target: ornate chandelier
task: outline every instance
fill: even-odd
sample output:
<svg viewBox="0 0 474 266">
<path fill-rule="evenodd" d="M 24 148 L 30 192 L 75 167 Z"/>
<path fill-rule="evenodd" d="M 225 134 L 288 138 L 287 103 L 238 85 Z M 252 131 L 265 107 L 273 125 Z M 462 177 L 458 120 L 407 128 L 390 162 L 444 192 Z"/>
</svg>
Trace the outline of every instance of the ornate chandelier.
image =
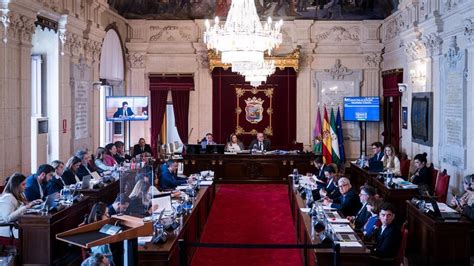
<svg viewBox="0 0 474 266">
<path fill-rule="evenodd" d="M 209 49 L 214 49 L 218 52 L 221 52 L 221 59 L 224 64 L 231 64 L 234 69 L 234 63 L 239 62 L 264 62 L 264 53 L 267 52 L 270 56 L 272 50 L 280 45 L 282 41 L 282 37 L 280 30 L 283 23 L 281 20 L 273 25 L 270 17 L 263 27 L 261 23 L 256 10 L 254 0 L 233 0 L 225 23 L 223 27 L 219 25 L 219 18 L 216 16 L 214 25 L 211 27 L 209 21 L 206 19 L 206 30 L 204 34 L 204 41 L 207 45 Z"/>
<path fill-rule="evenodd" d="M 267 77 L 273 74 L 276 70 L 274 60 L 266 60 L 262 62 L 237 62 L 232 65 L 232 71 L 240 74 L 244 76 L 246 82 L 250 82 L 250 84 L 254 87 L 261 85 L 261 83 L 266 81 Z"/>
</svg>

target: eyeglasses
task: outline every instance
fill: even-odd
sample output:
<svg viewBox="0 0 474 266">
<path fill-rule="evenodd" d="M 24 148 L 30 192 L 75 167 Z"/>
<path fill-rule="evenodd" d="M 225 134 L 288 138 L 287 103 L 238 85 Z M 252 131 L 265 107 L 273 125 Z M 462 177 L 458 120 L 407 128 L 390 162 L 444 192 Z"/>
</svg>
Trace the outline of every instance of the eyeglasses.
<svg viewBox="0 0 474 266">
<path fill-rule="evenodd" d="M 348 184 L 345 184 L 337 186 L 340 188 L 346 186 L 348 186 Z"/>
<path fill-rule="evenodd" d="M 364 196 L 368 196 L 368 194 L 363 193 L 359 193 L 359 195 Z"/>
</svg>

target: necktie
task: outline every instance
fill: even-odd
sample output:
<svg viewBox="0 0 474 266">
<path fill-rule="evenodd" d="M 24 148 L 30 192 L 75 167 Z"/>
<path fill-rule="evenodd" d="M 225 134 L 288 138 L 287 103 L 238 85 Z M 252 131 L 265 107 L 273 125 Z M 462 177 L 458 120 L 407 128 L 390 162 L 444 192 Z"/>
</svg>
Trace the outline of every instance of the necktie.
<svg viewBox="0 0 474 266">
<path fill-rule="evenodd" d="M 263 150 L 263 147 L 262 142 L 259 142 L 259 150 Z"/>
</svg>

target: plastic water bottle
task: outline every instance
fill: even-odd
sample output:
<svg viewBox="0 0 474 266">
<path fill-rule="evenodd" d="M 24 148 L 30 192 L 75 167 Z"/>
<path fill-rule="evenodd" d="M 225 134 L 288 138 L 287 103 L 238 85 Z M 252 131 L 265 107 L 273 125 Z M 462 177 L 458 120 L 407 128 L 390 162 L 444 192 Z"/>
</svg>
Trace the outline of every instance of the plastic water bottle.
<svg viewBox="0 0 474 266">
<path fill-rule="evenodd" d="M 299 174 L 297 169 L 295 168 L 293 171 L 293 177 L 294 185 L 298 185 L 299 183 Z"/>
<path fill-rule="evenodd" d="M 310 189 L 306 189 L 306 207 L 311 208 L 313 201 L 312 191 Z"/>
</svg>

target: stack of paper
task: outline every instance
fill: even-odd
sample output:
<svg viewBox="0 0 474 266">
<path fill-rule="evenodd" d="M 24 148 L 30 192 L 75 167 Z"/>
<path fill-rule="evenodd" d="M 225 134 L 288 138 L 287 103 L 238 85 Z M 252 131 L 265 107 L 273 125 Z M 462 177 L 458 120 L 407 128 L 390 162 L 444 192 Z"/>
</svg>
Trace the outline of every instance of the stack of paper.
<svg viewBox="0 0 474 266">
<path fill-rule="evenodd" d="M 200 185 L 203 186 L 210 186 L 214 183 L 213 182 L 211 179 L 210 181 L 206 180 L 205 181 L 201 181 Z"/>
<path fill-rule="evenodd" d="M 151 242 L 152 238 L 152 236 L 148 236 L 144 237 L 138 237 L 137 241 L 138 243 L 138 245 L 144 245 L 148 242 Z"/>
<path fill-rule="evenodd" d="M 340 244 L 341 247 L 362 247 L 361 243 L 357 242 L 337 242 L 336 240 L 336 243 Z"/>
<path fill-rule="evenodd" d="M 334 232 L 339 233 L 352 233 L 353 231 L 353 229 L 349 226 L 351 225 L 345 224 L 332 224 L 331 226 Z"/>
</svg>

